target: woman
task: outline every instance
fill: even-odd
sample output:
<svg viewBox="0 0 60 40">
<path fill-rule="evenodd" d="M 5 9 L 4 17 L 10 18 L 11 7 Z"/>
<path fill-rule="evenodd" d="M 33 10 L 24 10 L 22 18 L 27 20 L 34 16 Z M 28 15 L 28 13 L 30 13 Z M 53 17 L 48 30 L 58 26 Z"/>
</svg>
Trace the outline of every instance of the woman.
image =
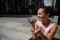
<svg viewBox="0 0 60 40">
<path fill-rule="evenodd" d="M 37 15 L 38 19 L 35 23 L 33 19 L 31 20 L 29 20 L 29 21 L 32 26 L 31 33 L 32 31 L 32 38 L 28 39 L 31 40 L 52 40 L 56 32 L 58 27 L 57 23 L 56 23 L 49 19 L 49 17 L 52 17 L 54 13 L 54 10 L 53 8 L 49 6 L 50 7 L 47 7 L 43 6 L 45 7 L 40 7 L 37 12 Z M 51 11 L 52 9 L 53 11 Z"/>
</svg>

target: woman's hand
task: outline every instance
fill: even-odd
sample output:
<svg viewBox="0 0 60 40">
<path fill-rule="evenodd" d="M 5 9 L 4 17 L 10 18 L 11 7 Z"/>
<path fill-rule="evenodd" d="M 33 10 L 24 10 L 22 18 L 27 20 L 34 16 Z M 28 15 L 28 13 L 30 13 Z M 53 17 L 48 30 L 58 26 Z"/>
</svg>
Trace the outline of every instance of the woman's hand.
<svg viewBox="0 0 60 40">
<path fill-rule="evenodd" d="M 34 40 L 37 36 L 36 32 L 35 34 L 35 29 L 33 28 L 31 29 L 32 37 Z"/>
<path fill-rule="evenodd" d="M 33 39 L 37 38 L 38 35 L 36 34 L 41 31 L 39 30 L 41 29 L 34 30 L 34 28 L 31 29 L 32 37 Z"/>
<path fill-rule="evenodd" d="M 40 29 L 38 29 L 33 32 L 35 33 L 39 33 L 40 31 Z"/>
<path fill-rule="evenodd" d="M 31 25 L 34 26 L 34 25 L 36 21 L 35 19 L 31 19 L 29 20 L 28 20 Z"/>
<path fill-rule="evenodd" d="M 39 30 L 41 29 L 36 29 L 36 31 L 33 27 L 31 30 L 31 32 L 32 32 L 36 34 L 41 31 Z"/>
</svg>

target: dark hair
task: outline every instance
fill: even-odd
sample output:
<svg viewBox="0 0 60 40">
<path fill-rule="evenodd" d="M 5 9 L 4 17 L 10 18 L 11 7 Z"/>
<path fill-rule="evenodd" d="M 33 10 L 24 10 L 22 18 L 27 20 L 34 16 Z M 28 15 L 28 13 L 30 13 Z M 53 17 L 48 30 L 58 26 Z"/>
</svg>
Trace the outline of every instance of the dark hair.
<svg viewBox="0 0 60 40">
<path fill-rule="evenodd" d="M 55 10 L 52 8 L 54 7 L 48 6 L 46 8 L 46 14 L 50 13 L 49 14 L 49 17 L 53 17 L 55 13 Z"/>
<path fill-rule="evenodd" d="M 42 7 L 38 7 L 40 8 L 38 9 L 43 8 L 45 9 L 45 14 L 48 14 L 49 12 L 49 17 L 53 17 L 55 13 L 55 9 L 54 11 L 53 7 L 49 6 L 40 6 Z"/>
<path fill-rule="evenodd" d="M 46 10 L 46 6 L 41 6 L 36 10 L 40 10 L 38 9 L 42 8 Z"/>
</svg>

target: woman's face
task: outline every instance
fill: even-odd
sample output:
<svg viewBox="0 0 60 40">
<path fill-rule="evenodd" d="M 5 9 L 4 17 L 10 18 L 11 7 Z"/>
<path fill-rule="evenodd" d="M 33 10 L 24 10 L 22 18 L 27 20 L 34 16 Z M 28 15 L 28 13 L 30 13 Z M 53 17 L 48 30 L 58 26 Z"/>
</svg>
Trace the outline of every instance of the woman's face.
<svg viewBox="0 0 60 40">
<path fill-rule="evenodd" d="M 47 13 L 46 15 L 45 12 L 44 8 L 40 8 L 38 11 L 38 15 L 37 15 L 39 20 L 42 21 L 47 19 L 48 17 Z"/>
</svg>

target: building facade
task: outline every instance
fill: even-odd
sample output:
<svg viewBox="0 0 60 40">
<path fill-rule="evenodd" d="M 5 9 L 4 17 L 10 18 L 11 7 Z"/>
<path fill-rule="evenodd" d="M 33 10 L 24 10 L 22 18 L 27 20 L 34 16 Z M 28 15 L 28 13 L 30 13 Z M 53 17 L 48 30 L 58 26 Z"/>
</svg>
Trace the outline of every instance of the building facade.
<svg viewBox="0 0 60 40">
<path fill-rule="evenodd" d="M 21 15 L 30 14 L 37 14 L 34 12 L 36 12 L 38 7 L 43 6 L 44 6 L 44 0 L 0 0 L 0 12 L 3 16 L 3 14 L 14 15 L 18 15 L 23 14 Z"/>
</svg>

